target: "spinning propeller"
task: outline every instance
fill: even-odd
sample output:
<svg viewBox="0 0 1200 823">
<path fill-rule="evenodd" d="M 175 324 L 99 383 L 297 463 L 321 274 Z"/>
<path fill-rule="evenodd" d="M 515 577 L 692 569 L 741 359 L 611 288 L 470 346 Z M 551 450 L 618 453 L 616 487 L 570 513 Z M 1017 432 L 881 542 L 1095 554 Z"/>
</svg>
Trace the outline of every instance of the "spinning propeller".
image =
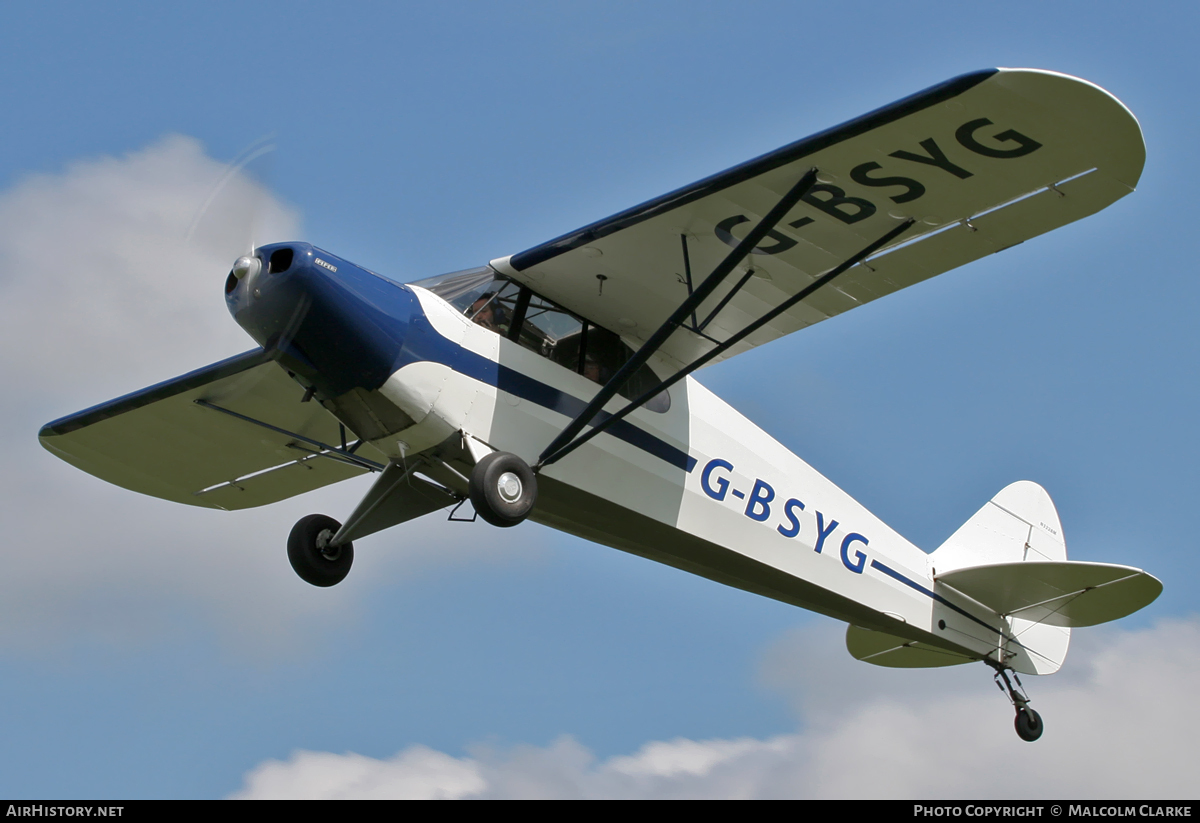
<svg viewBox="0 0 1200 823">
<path fill-rule="evenodd" d="M 264 200 L 268 187 L 252 179 L 246 170 L 251 163 L 273 153 L 277 147 L 274 135 L 265 135 L 252 143 L 228 164 L 198 209 L 187 232 L 186 241 L 190 247 L 216 201 L 229 189 L 233 198 L 232 202 L 224 203 L 218 213 L 225 219 L 231 219 L 240 224 L 242 231 L 235 251 L 247 257 L 252 257 L 259 241 L 265 219 Z M 269 166 L 259 178 L 270 179 Z"/>
<path fill-rule="evenodd" d="M 267 263 L 255 253 L 266 242 L 287 239 L 279 235 L 295 231 L 292 227 L 284 228 L 289 222 L 273 200 L 268 182 L 271 177 L 270 157 L 277 148 L 276 135 L 268 134 L 254 141 L 225 166 L 198 208 L 187 231 L 185 243 L 193 251 L 215 252 L 223 260 L 236 258 L 225 280 L 224 293 L 230 295 L 243 281 L 248 292 L 253 292 L 256 280 L 268 270 Z M 268 348 L 286 349 L 307 312 L 307 302 L 303 300 L 293 315 Z M 251 390 L 256 379 L 238 387 L 241 393 Z"/>
</svg>

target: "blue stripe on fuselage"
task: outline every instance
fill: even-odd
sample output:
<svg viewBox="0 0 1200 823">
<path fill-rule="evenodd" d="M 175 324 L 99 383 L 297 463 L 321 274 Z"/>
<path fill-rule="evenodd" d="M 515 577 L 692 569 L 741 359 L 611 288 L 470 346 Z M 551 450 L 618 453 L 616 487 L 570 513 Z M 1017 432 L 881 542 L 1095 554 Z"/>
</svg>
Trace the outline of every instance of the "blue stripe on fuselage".
<svg viewBox="0 0 1200 823">
<path fill-rule="evenodd" d="M 463 375 L 493 386 L 510 394 L 561 414 L 572 419 L 587 406 L 585 401 L 511 368 L 453 343 L 438 333 L 423 315 L 411 317 L 408 336 L 395 369 L 414 362 L 437 362 Z M 677 447 L 625 420 L 620 420 L 605 432 L 690 474 L 696 464 L 696 459 Z M 591 423 L 596 426 L 612 415 L 601 410 Z"/>
<path fill-rule="evenodd" d="M 951 609 L 990 631 L 1019 646 L 1026 648 L 1016 637 L 1012 636 L 982 620 L 917 582 L 877 560 L 873 559 L 870 566 L 877 569 L 886 575 L 926 595 L 935 601 Z"/>
</svg>

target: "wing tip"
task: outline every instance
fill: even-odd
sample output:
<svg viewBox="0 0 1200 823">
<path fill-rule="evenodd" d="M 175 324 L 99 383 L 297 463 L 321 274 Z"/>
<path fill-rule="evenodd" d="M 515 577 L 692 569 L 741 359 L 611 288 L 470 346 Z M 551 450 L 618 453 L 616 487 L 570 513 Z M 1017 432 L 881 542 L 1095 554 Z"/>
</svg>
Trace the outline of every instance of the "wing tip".
<svg viewBox="0 0 1200 823">
<path fill-rule="evenodd" d="M 1135 136 L 1131 142 L 1135 143 L 1139 153 L 1137 157 L 1129 157 L 1126 161 L 1126 166 L 1114 175 L 1133 190 L 1140 179 L 1145 163 L 1146 152 L 1144 132 L 1137 117 L 1127 105 L 1113 93 L 1101 86 L 1084 78 L 1069 74 L 1046 69 L 1026 68 L 1005 68 L 995 69 L 997 75 L 1002 81 L 1006 79 L 1014 80 L 1024 77 L 1050 78 L 1088 88 L 1116 106 L 1128 119 L 1134 128 Z"/>
</svg>

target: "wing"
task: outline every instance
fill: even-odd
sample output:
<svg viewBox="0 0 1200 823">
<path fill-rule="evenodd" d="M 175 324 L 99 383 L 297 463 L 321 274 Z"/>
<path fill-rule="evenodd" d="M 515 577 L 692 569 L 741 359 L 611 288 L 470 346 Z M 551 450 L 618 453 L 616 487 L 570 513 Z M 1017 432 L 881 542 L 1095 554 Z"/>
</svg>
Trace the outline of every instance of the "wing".
<svg viewBox="0 0 1200 823">
<path fill-rule="evenodd" d="M 149 495 L 186 504 L 231 510 L 263 505 L 379 468 L 386 459 L 367 444 L 353 453 L 341 448 L 344 435 L 336 418 L 316 402 L 301 403 L 304 391 L 275 360 L 273 353 L 257 349 L 50 423 L 38 435 L 44 447 L 71 464 L 108 482 Z"/>
<path fill-rule="evenodd" d="M 597 324 L 644 341 L 685 300 L 691 284 L 698 284 L 807 171 L 815 167 L 818 181 L 726 282 L 702 305 L 693 322 L 673 334 L 661 351 L 688 364 L 911 217 L 917 222 L 898 238 L 733 346 L 723 357 L 769 341 L 1098 211 L 1134 189 L 1146 156 L 1140 127 L 1131 113 L 1107 91 L 1079 79 L 1045 71 L 997 69 L 968 74 L 518 254 L 493 261 L 491 266 Z"/>
</svg>

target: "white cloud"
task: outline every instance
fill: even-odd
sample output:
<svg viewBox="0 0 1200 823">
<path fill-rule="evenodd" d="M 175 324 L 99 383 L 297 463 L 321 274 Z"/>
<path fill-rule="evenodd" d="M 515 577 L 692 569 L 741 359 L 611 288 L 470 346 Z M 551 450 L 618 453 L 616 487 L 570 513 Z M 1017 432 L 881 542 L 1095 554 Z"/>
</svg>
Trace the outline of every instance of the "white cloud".
<svg viewBox="0 0 1200 823">
<path fill-rule="evenodd" d="M 1059 676 L 1026 680 L 1047 729 L 1042 739 L 1030 745 L 1015 736 L 1008 702 L 988 683 L 990 672 L 980 665 L 933 671 L 882 670 L 852 660 L 844 650 L 834 659 L 837 633 L 827 622 L 785 638 L 768 653 L 765 665 L 768 680 L 800 708 L 803 732 L 764 739 L 653 741 L 632 754 L 598 761 L 585 747 L 567 736 L 546 747 L 518 746 L 507 751 L 478 747 L 460 759 L 416 745 L 387 760 L 299 751 L 286 762 L 268 761 L 250 772 L 238 797 L 665 798 L 881 797 L 886 798 L 1188 798 L 1196 796 L 1194 741 L 1200 733 L 1200 708 L 1191 697 L 1200 672 L 1200 617 L 1139 631 L 1091 630 Z"/>
<path fill-rule="evenodd" d="M 421 746 L 414 746 L 391 759 L 384 761 L 353 754 L 339 755 L 311 752 L 298 752 L 287 765 L 272 760 L 260 766 L 254 771 L 255 797 L 286 797 L 300 799 L 458 799 L 481 791 L 487 786 L 477 766 Z"/>
<path fill-rule="evenodd" d="M 126 391 L 254 346 L 230 319 L 224 307 L 222 288 L 232 261 L 248 247 L 253 232 L 263 241 L 295 238 L 299 233 L 298 215 L 247 177 L 234 174 L 202 214 L 198 214 L 227 171 L 225 165 L 207 156 L 197 140 L 176 135 L 120 158 L 106 157 L 74 164 L 63 173 L 28 176 L 0 196 L 0 367 L 8 380 L 20 379 L 22 384 L 61 393 L 66 385 L 104 392 Z"/>
<path fill-rule="evenodd" d="M 0 520 L 5 526 L 5 568 L 0 580 L 0 645 L 35 649 L 50 639 L 96 638 L 119 645 L 161 635 L 174 624 L 199 616 L 256 654 L 279 649 L 283 640 L 306 640 L 333 615 L 353 615 L 365 586 L 380 585 L 400 570 L 433 563 L 440 550 L 463 534 L 433 518 L 406 526 L 404 551 L 387 551 L 389 536 L 372 537 L 359 546 L 355 572 L 339 587 L 319 591 L 299 581 L 288 566 L 283 547 L 292 522 L 316 508 L 336 516 L 350 511 L 371 481 L 360 479 L 271 507 L 235 513 L 196 509 L 140 496 L 89 477 L 48 454 L 35 441 L 39 426 L 53 419 L 251 348 L 254 344 L 227 314 L 222 288 L 231 263 L 257 233 L 257 243 L 300 237 L 298 215 L 245 175 L 236 174 L 218 188 L 228 166 L 208 157 L 195 139 L 173 135 L 137 152 L 76 163 L 61 173 L 30 176 L 0 194 L 0 372 L 7 395 L 0 417 L 7 471 L 0 475 Z M 445 556 L 493 561 L 517 540 L 501 534 L 485 548 L 461 547 Z"/>
</svg>

